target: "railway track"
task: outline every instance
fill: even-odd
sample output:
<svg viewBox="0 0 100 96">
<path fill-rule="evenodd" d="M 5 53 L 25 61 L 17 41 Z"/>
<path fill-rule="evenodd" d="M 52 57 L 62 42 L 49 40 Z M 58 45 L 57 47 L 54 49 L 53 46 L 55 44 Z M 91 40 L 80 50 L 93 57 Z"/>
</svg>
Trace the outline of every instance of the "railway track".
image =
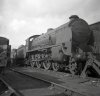
<svg viewBox="0 0 100 96">
<path fill-rule="evenodd" d="M 56 80 L 58 78 L 53 79 L 52 77 L 45 75 L 41 74 L 41 72 L 37 74 L 36 72 L 33 72 L 31 75 L 30 71 L 27 75 L 27 72 L 21 71 L 16 69 L 16 68 L 14 69 L 8 69 L 6 70 L 4 75 L 2 75 L 2 79 L 1 77 L 0 81 L 1 79 L 9 90 L 9 92 L 6 88 L 4 93 L 3 91 L 3 94 L 8 94 L 8 93 L 11 95 L 6 95 L 7 96 L 100 96 L 100 95 L 98 91 L 100 88 L 100 87 L 93 86 L 92 89 L 93 91 L 92 91 L 90 92 L 94 92 L 98 92 L 97 95 L 94 94 L 96 93 L 91 94 L 89 93 L 88 95 L 88 92 L 83 92 L 90 88 L 89 92 L 91 89 L 91 86 L 88 84 L 86 83 L 90 82 L 90 78 L 85 80 L 85 79 L 80 78 L 81 80 L 78 85 L 77 87 L 75 85 L 74 87 L 74 82 L 73 82 L 75 79 L 76 84 L 77 83 L 76 81 L 80 79 L 74 78 L 69 78 L 65 80 L 68 80 L 67 84 L 67 87 L 63 85 L 66 85 L 66 84 L 61 84 L 64 82 L 60 82 Z M 85 89 L 85 88 L 89 86 L 89 88 Z M 72 83 L 70 82 L 69 81 L 70 79 L 72 82 Z M 82 89 L 82 90 L 80 89 L 81 87 Z M 4 95 L 2 95 L 2 96 L 6 96 Z M 97 82 L 92 82 L 95 83 Z M 74 89 L 76 88 L 77 88 L 78 89 Z M 94 90 L 97 90 L 95 91 Z M 13 94 L 15 95 L 12 95 Z"/>
<path fill-rule="evenodd" d="M 44 90 L 44 89 L 49 91 L 49 86 L 50 88 L 51 84 L 47 82 L 34 78 L 32 78 L 28 76 L 21 74 L 15 72 L 10 70 L 8 72 L 8 69 L 3 77 L 2 75 L 2 80 L 6 85 L 9 89 L 13 90 L 14 93 L 12 94 L 17 94 L 14 96 L 43 96 L 43 94 L 45 95 L 49 95 L 51 94 L 47 94 L 45 90 L 45 92 L 46 93 L 42 93 Z M 36 90 L 37 92 L 38 93 L 35 92 Z M 5 92 L 6 94 L 6 89 Z M 31 95 L 30 93 L 31 90 Z M 11 96 L 13 95 L 8 95 Z"/>
<path fill-rule="evenodd" d="M 65 96 L 65 92 L 64 94 L 65 89 L 60 87 L 56 84 L 55 84 L 52 82 L 51 82 L 37 78 L 34 78 L 25 74 L 17 72 L 18 71 L 13 70 L 9 69 L 11 70 L 6 70 L 4 75 L 2 75 L 0 79 L 4 84 L 6 87 L 4 91 L 3 90 L 0 96 L 3 95 L 1 96 L 5 96 L 5 94 L 8 96 Z"/>
<path fill-rule="evenodd" d="M 9 96 L 86 96 L 68 89 L 65 89 L 67 88 L 63 86 L 54 82 L 41 78 L 39 78 L 35 76 L 29 76 L 29 75 L 22 72 L 17 71 L 17 70 L 12 69 L 8 70 L 8 68 L 5 72 L 5 75 L 2 76 L 2 80 L 6 85 L 12 92 Z M 7 94 L 7 91 L 4 92 Z M 6 95 L 1 95 L 4 96 Z M 15 95 L 12 95 L 13 94 Z"/>
<path fill-rule="evenodd" d="M 99 78 L 86 78 L 76 77 L 78 76 L 73 77 L 71 76 L 70 78 L 69 74 L 67 77 L 67 74 L 61 75 L 64 73 L 60 72 L 44 71 L 43 70 L 35 69 L 34 70 L 30 68 L 18 68 L 16 69 L 15 67 L 14 71 L 16 71 L 22 74 L 24 74 L 32 77 L 37 78 L 44 81 L 49 82 L 51 83 L 53 88 L 55 89 L 59 88 L 57 89 L 61 89 L 59 91 L 63 90 L 63 93 L 68 95 L 64 95 L 65 96 L 100 96 L 100 91 L 99 93 L 100 87 L 100 83 L 98 82 L 100 82 Z M 57 77 L 58 78 L 53 78 L 53 77 Z M 59 95 L 62 96 L 63 96 L 63 95 Z"/>
</svg>

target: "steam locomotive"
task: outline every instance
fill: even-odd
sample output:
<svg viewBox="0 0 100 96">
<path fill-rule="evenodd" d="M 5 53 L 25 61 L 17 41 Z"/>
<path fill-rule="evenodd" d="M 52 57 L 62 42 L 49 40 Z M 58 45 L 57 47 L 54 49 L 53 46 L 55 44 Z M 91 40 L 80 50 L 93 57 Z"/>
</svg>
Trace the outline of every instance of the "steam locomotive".
<svg viewBox="0 0 100 96">
<path fill-rule="evenodd" d="M 9 44 L 9 39 L 8 39 L 4 37 L 0 37 L 0 67 L 5 66 L 9 66 L 10 62 L 10 58 L 11 46 Z"/>
<path fill-rule="evenodd" d="M 47 70 L 50 69 L 54 69 L 52 70 L 57 71 L 63 69 L 64 71 L 64 69 L 68 70 L 72 74 L 81 74 L 82 71 L 85 65 L 87 56 L 86 54 L 87 53 L 83 51 L 79 45 L 78 48 L 77 46 L 75 54 L 73 51 L 73 45 L 72 47 L 73 42 L 74 42 L 72 38 L 74 37 L 71 28 L 67 25 L 69 25 L 69 22 L 55 29 L 49 28 L 46 33 L 41 35 L 36 35 L 29 37 L 26 41 L 26 59 L 27 63 L 31 65 L 33 67 L 41 68 L 42 67 Z M 90 38 L 90 36 L 92 32 L 92 30 L 91 33 L 84 33 L 87 38 Z M 89 48 L 92 45 L 87 44 L 86 46 Z M 80 40 L 82 38 L 76 38 Z M 81 35 L 80 37 L 82 37 Z M 83 38 L 85 38 L 84 36 Z M 89 51 L 90 53 L 90 50 Z"/>
<path fill-rule="evenodd" d="M 19 49 L 12 49 L 11 52 L 11 65 L 14 66 L 24 66 L 25 64 L 24 63 L 26 56 L 26 47 L 23 45 L 21 45 L 17 48 Z"/>
<path fill-rule="evenodd" d="M 94 30 L 89 32 L 91 33 L 81 33 L 79 37 L 81 38 L 77 38 L 75 37 L 77 33 L 76 32 L 73 36 L 73 33 L 70 27 L 69 26 L 69 22 L 67 23 L 62 25 L 57 28 L 53 29 L 54 28 L 49 28 L 46 33 L 45 33 L 41 35 L 34 35 L 30 37 L 26 40 L 26 45 L 21 47 L 17 49 L 17 53 L 15 54 L 20 54 L 16 56 L 18 57 L 16 58 L 21 58 L 25 63 L 23 64 L 32 65 L 30 66 L 34 68 L 34 67 L 41 68 L 41 67 L 47 70 L 52 69 L 55 71 L 62 70 L 66 70 L 70 72 L 70 73 L 74 75 L 77 74 L 82 75 L 80 74 L 85 74 L 87 71 L 88 75 L 90 73 L 86 70 L 89 69 L 92 73 L 93 74 L 95 74 L 95 72 L 93 68 L 91 68 L 95 66 L 89 67 L 87 69 L 87 64 L 91 59 L 92 57 L 92 61 L 95 61 L 93 57 L 94 55 L 98 57 L 98 55 L 96 55 L 100 53 L 99 51 L 98 53 L 98 48 L 100 49 L 97 45 L 100 41 L 99 38 L 97 41 L 97 36 L 100 36 L 99 31 L 95 31 L 94 29 L 94 25 L 90 25 L 91 30 Z M 74 46 L 73 47 L 73 42 L 76 42 L 76 40 L 80 42 L 81 44 L 81 46 L 77 46 L 76 50 Z M 86 39 L 87 40 L 85 44 L 84 45 L 81 41 L 82 39 Z M 94 40 L 93 44 L 90 44 L 90 43 L 93 38 Z M 100 71 L 100 69 L 96 69 L 96 71 L 98 70 Z M 75 52 L 72 50 L 75 49 Z M 24 55 L 20 55 L 21 53 Z M 93 56 L 91 56 L 91 52 L 92 54 Z M 98 23 L 96 26 L 99 25 Z M 96 73 L 100 73 L 100 72 L 98 72 Z M 74 40 L 72 39 L 75 38 Z M 90 50 L 93 49 L 92 51 Z M 92 65 L 92 62 L 91 63 Z M 98 65 L 99 67 L 99 64 Z"/>
</svg>

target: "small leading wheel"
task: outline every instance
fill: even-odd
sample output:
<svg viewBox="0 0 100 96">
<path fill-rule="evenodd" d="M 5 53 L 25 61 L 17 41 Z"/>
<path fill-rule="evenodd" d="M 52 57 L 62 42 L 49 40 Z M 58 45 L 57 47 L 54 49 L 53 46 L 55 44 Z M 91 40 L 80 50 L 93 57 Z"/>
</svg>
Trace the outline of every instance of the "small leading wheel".
<svg viewBox="0 0 100 96">
<path fill-rule="evenodd" d="M 75 58 L 72 58 L 69 64 L 69 70 L 72 75 L 78 74 L 77 73 L 77 62 L 73 59 Z"/>
<path fill-rule="evenodd" d="M 35 66 L 35 62 L 34 61 L 30 63 L 32 68 L 36 67 Z"/>
<path fill-rule="evenodd" d="M 44 69 L 49 70 L 51 66 L 51 62 L 49 61 L 44 61 L 43 64 Z"/>
<path fill-rule="evenodd" d="M 52 65 L 52 67 L 54 71 L 58 71 L 60 68 L 60 67 L 59 63 L 55 62 L 53 62 Z"/>
<path fill-rule="evenodd" d="M 36 66 L 37 68 L 41 68 L 41 63 L 37 61 L 36 62 Z"/>
</svg>

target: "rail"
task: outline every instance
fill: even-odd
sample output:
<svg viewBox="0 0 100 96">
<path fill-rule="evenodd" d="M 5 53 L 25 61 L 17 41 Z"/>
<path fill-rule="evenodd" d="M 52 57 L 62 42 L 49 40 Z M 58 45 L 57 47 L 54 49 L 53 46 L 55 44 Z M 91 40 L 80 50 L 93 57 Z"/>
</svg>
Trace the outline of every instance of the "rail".
<svg viewBox="0 0 100 96">
<path fill-rule="evenodd" d="M 5 80 L 4 78 L 2 78 L 2 76 L 0 77 L 0 81 L 5 84 L 6 87 L 7 87 L 7 90 L 4 90 L 3 93 L 0 94 L 6 93 L 7 94 L 7 91 L 10 94 L 9 96 L 24 96 L 16 89 L 12 87 L 11 85 L 8 84 Z M 2 86 L 1 87 L 2 87 Z M 8 96 L 8 95 L 7 96 Z"/>
</svg>

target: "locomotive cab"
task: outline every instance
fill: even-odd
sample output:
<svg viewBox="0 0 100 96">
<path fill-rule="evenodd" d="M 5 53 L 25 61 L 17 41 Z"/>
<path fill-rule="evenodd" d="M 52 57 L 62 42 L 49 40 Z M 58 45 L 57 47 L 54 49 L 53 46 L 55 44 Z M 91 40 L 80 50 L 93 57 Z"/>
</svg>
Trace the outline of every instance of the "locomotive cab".
<svg viewBox="0 0 100 96">
<path fill-rule="evenodd" d="M 31 50 L 32 50 L 32 43 L 36 37 L 37 39 L 37 37 L 41 35 L 34 35 L 32 36 L 27 39 L 26 40 L 26 50 L 27 52 Z"/>
</svg>

